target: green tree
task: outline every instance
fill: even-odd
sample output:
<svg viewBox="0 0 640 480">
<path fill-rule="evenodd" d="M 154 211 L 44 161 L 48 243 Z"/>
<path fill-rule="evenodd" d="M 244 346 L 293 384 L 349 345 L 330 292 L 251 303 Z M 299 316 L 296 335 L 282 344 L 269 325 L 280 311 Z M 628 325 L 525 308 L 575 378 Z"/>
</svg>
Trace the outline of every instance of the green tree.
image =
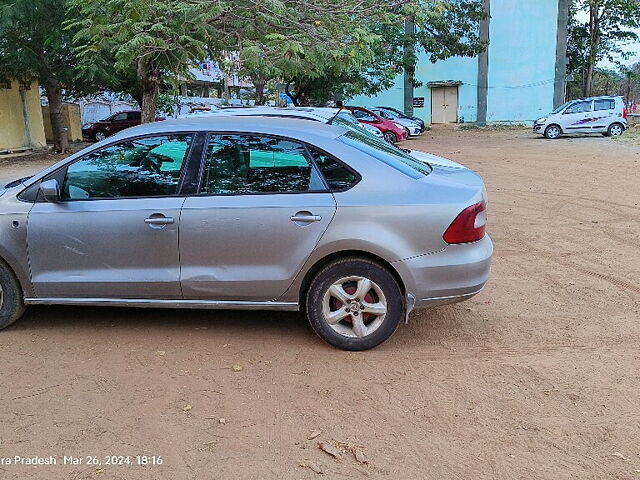
<svg viewBox="0 0 640 480">
<path fill-rule="evenodd" d="M 584 96 L 592 96 L 594 87 L 594 78 L 598 62 L 606 58 L 612 61 L 616 61 L 627 56 L 622 45 L 624 42 L 637 41 L 638 37 L 634 30 L 640 27 L 640 2 L 636 0 L 573 0 L 570 11 L 569 40 L 568 44 L 569 64 L 572 72 L 581 76 Z M 588 20 L 584 22 L 579 20 L 580 14 L 588 16 Z"/>
<path fill-rule="evenodd" d="M 78 43 L 84 73 L 90 77 L 110 76 L 116 83 L 118 76 L 134 71 L 141 91 L 142 123 L 155 121 L 158 95 L 162 81 L 180 76 L 188 76 L 193 62 L 206 57 L 208 42 L 215 39 L 210 36 L 212 19 L 219 17 L 227 8 L 222 3 L 197 0 L 68 0 L 81 12 L 77 20 L 69 24 L 70 28 L 78 29 L 75 39 Z"/>
<path fill-rule="evenodd" d="M 313 102 L 322 103 L 336 96 L 348 97 L 358 93 L 374 94 L 392 85 L 396 76 L 404 70 L 413 71 L 417 60 L 416 52 L 425 51 L 433 62 L 456 55 L 467 56 L 476 54 L 486 47 L 478 39 L 478 23 L 484 16 L 480 0 L 410 0 L 384 3 L 364 0 L 356 2 L 346 0 L 342 2 L 313 2 L 319 4 L 317 9 L 296 8 L 296 2 L 290 2 L 291 19 L 301 25 L 314 25 L 313 30 L 301 29 L 296 36 L 270 33 L 258 27 L 250 32 L 258 35 L 249 39 L 240 55 L 243 73 L 252 78 L 277 78 L 285 83 L 287 94 L 296 106 Z M 405 33 L 404 22 L 406 18 L 412 18 L 417 28 L 413 33 Z"/>
<path fill-rule="evenodd" d="M 61 152 L 68 151 L 68 137 L 63 123 L 62 110 L 64 95 L 83 94 L 95 89 L 95 85 L 76 77 L 75 69 L 78 59 L 73 44 L 74 31 L 64 28 L 67 21 L 77 15 L 77 11 L 69 7 L 68 0 L 0 0 L 0 76 L 6 78 L 38 78 L 43 87 L 49 103 L 49 111 L 54 140 L 54 150 Z"/>
</svg>

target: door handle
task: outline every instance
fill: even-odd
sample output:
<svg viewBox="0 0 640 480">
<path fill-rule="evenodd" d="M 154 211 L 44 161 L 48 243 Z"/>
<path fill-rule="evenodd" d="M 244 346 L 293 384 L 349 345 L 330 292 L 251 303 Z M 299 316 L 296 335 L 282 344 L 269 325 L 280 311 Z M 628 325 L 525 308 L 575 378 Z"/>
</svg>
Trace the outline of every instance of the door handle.
<svg viewBox="0 0 640 480">
<path fill-rule="evenodd" d="M 289 218 L 294 222 L 305 223 L 310 223 L 320 221 L 322 220 L 322 217 L 318 215 L 314 215 L 309 212 L 299 212 Z"/>
<path fill-rule="evenodd" d="M 176 223 L 173 217 L 171 217 L 157 216 L 158 217 L 151 216 L 152 217 L 145 218 L 144 222 L 149 225 L 164 225 Z"/>
</svg>

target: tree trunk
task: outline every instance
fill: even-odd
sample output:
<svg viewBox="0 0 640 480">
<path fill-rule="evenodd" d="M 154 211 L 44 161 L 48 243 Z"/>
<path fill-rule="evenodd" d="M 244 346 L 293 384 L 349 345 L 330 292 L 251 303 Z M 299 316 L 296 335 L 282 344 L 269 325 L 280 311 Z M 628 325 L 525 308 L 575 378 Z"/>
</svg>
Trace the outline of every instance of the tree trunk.
<svg viewBox="0 0 640 480">
<path fill-rule="evenodd" d="M 584 91 L 583 93 L 584 97 L 590 97 L 592 93 L 593 85 L 593 81 L 594 65 L 589 58 L 587 62 L 584 87 Z"/>
<path fill-rule="evenodd" d="M 590 3 L 589 30 L 589 49 L 586 68 L 584 90 L 584 96 L 588 97 L 592 96 L 595 64 L 596 64 L 598 54 L 600 39 L 600 5 L 598 0 L 592 0 Z"/>
<path fill-rule="evenodd" d="M 53 79 L 45 81 L 45 89 L 49 104 L 49 114 L 52 130 L 54 142 L 53 148 L 55 152 L 64 153 L 68 152 L 69 146 L 67 130 L 64 124 L 62 112 L 62 87 L 58 81 Z"/>
<path fill-rule="evenodd" d="M 142 124 L 154 122 L 156 118 L 157 102 L 159 92 L 160 80 L 160 72 L 151 68 L 148 64 L 142 60 L 139 60 L 137 69 L 138 79 L 140 80 L 142 87 L 141 121 Z"/>
<path fill-rule="evenodd" d="M 266 98 L 265 100 L 264 89 L 267 82 L 263 79 L 259 79 L 257 78 L 252 80 L 256 91 L 255 96 L 255 105 L 264 105 Z"/>
</svg>

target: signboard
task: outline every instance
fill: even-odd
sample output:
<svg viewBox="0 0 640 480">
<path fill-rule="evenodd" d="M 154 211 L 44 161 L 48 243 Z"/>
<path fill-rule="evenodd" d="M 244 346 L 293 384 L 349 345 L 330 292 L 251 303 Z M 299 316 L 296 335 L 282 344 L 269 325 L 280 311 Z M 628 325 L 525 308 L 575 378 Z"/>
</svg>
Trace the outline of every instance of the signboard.
<svg viewBox="0 0 640 480">
<path fill-rule="evenodd" d="M 413 100 L 413 107 L 416 108 L 423 108 L 425 104 L 425 98 L 423 97 L 414 97 Z"/>
</svg>

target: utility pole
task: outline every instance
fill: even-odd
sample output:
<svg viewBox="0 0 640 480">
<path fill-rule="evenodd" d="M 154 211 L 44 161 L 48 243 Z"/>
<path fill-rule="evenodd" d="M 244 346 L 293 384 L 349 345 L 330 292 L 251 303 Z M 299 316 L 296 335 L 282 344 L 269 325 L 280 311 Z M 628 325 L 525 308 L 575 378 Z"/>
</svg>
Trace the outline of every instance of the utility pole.
<svg viewBox="0 0 640 480">
<path fill-rule="evenodd" d="M 414 83 L 415 71 L 415 64 L 414 60 L 415 56 L 415 46 L 414 42 L 415 26 L 413 18 L 406 18 L 404 24 L 405 31 L 404 60 L 405 65 L 404 72 L 404 113 L 409 116 L 413 116 Z"/>
<path fill-rule="evenodd" d="M 555 68 L 554 91 L 553 105 L 554 109 L 563 104 L 565 96 L 567 76 L 567 50 L 568 30 L 569 0 L 558 0 L 557 34 L 556 35 L 556 61 Z"/>
<path fill-rule="evenodd" d="M 477 76 L 478 80 L 477 93 L 477 124 L 482 126 L 486 125 L 487 119 L 488 85 L 488 72 L 489 64 L 488 57 L 489 53 L 490 29 L 490 0 L 482 0 L 482 3 L 486 18 L 480 21 L 479 30 L 479 39 L 486 44 L 485 50 L 478 55 L 478 69 Z"/>
</svg>

